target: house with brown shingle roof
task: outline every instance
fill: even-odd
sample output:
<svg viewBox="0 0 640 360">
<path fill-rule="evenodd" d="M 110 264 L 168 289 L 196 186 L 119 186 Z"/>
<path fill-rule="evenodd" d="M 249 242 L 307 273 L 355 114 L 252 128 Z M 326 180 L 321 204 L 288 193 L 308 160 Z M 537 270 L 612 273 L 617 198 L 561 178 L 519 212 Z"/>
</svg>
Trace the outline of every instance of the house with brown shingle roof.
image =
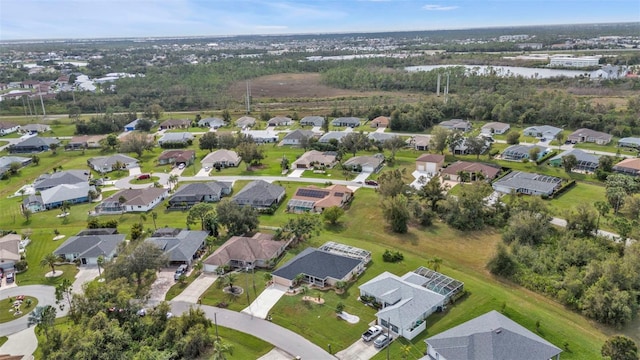
<svg viewBox="0 0 640 360">
<path fill-rule="evenodd" d="M 191 125 L 191 120 L 187 119 L 170 119 L 161 123 L 159 127 L 160 130 L 177 129 L 185 129 L 190 127 Z"/>
<path fill-rule="evenodd" d="M 640 176 L 640 158 L 628 158 L 623 160 L 618 163 L 612 168 L 615 172 L 628 175 L 635 176 Z"/>
<path fill-rule="evenodd" d="M 501 169 L 481 163 L 462 161 L 458 161 L 442 169 L 441 174 L 448 177 L 451 181 L 460 181 L 460 176 L 462 172 L 468 174 L 468 179 L 472 181 L 484 179 L 485 180 L 492 180 L 500 173 Z"/>
<path fill-rule="evenodd" d="M 241 158 L 235 151 L 231 150 L 224 149 L 220 149 L 207 155 L 201 162 L 203 167 L 215 168 L 236 167 L 240 164 Z"/>
<path fill-rule="evenodd" d="M 251 237 L 237 236 L 233 236 L 222 245 L 211 255 L 203 261 L 203 270 L 206 272 L 215 272 L 219 267 L 228 266 L 235 268 L 251 268 L 255 267 L 264 268 L 272 267 L 274 261 L 283 254 L 289 243 L 285 241 L 277 241 L 273 240 L 273 236 L 268 234 L 257 233 Z"/>
<path fill-rule="evenodd" d="M 343 207 L 353 199 L 353 191 L 344 185 L 332 185 L 326 188 L 321 188 L 314 186 L 310 186 L 298 188 L 287 205 L 287 211 L 296 213 L 307 212 L 312 212 L 321 213 L 326 209 L 334 206 Z"/>
<path fill-rule="evenodd" d="M 173 164 L 180 164 L 191 165 L 195 160 L 195 150 L 167 150 L 162 152 L 158 159 L 158 165 Z"/>
<path fill-rule="evenodd" d="M 434 175 L 438 173 L 442 167 L 445 159 L 445 155 L 435 154 L 424 154 L 416 159 L 416 170 L 421 172 L 425 172 L 431 175 Z"/>
<path fill-rule="evenodd" d="M 594 143 L 601 145 L 605 145 L 612 141 L 612 135 L 606 133 L 584 128 L 577 130 L 569 135 L 568 134 L 567 140 L 573 143 L 589 142 Z"/>
<path fill-rule="evenodd" d="M 311 150 L 304 153 L 302 156 L 292 163 L 292 168 L 297 169 L 308 169 L 312 168 L 316 165 L 332 168 L 336 163 L 337 152 L 323 152 L 315 150 Z"/>
<path fill-rule="evenodd" d="M 65 146 L 65 150 L 76 150 L 92 148 L 99 148 L 102 146 L 100 142 L 108 136 L 106 135 L 81 135 L 79 136 L 74 136 Z"/>
<path fill-rule="evenodd" d="M 117 192 L 101 202 L 95 209 L 96 213 L 101 214 L 118 214 L 128 212 L 145 212 L 152 209 L 168 197 L 168 189 L 152 187 L 144 189 L 126 189 Z"/>
<path fill-rule="evenodd" d="M 379 116 L 375 118 L 370 122 L 370 127 L 375 128 L 384 128 L 389 127 L 390 121 L 388 117 L 384 116 Z"/>
</svg>

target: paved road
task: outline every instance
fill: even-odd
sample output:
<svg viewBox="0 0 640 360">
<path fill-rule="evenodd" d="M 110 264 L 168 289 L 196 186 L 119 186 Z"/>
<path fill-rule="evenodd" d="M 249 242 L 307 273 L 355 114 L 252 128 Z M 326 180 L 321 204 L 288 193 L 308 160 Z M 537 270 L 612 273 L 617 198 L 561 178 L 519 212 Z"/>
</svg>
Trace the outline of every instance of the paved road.
<svg viewBox="0 0 640 360">
<path fill-rule="evenodd" d="M 60 310 L 55 303 L 55 291 L 54 287 L 42 285 L 28 285 L 26 286 L 21 286 L 0 290 L 0 300 L 5 301 L 9 297 L 14 297 L 20 295 L 32 296 L 38 299 L 38 306 L 53 305 L 57 311 L 56 317 L 61 317 L 67 314 L 67 309 L 60 311 Z M 6 336 L 28 328 L 28 314 L 11 322 L 0 324 L 0 336 Z"/>
<path fill-rule="evenodd" d="M 602 230 L 598 230 L 597 233 L 598 235 L 606 237 L 614 241 L 619 242 L 620 242 L 620 235 L 618 234 Z M 568 222 L 564 219 L 554 217 L 550 222 L 551 224 L 562 227 L 566 227 Z M 634 240 L 632 239 L 627 239 L 626 244 L 627 246 L 631 244 Z"/>
<path fill-rule="evenodd" d="M 303 359 L 312 359 L 317 360 L 336 359 L 325 350 L 299 335 L 274 323 L 254 317 L 246 314 L 225 309 L 202 305 L 201 308 L 209 319 L 214 320 L 215 313 L 218 325 L 237 330 L 257 337 L 277 347 L 294 356 L 299 356 Z M 172 301 L 171 303 L 173 314 L 178 314 L 186 311 L 194 304 L 189 303 Z"/>
<path fill-rule="evenodd" d="M 209 181 L 213 180 L 231 182 L 239 180 L 263 180 L 269 182 L 279 181 L 288 182 L 320 183 L 323 184 L 330 182 L 333 184 L 337 184 L 349 186 L 362 187 L 369 187 L 355 181 L 348 181 L 337 179 L 304 178 L 277 177 L 275 176 L 209 176 L 205 177 L 197 176 L 180 176 L 180 181 L 188 182 L 193 181 Z"/>
</svg>

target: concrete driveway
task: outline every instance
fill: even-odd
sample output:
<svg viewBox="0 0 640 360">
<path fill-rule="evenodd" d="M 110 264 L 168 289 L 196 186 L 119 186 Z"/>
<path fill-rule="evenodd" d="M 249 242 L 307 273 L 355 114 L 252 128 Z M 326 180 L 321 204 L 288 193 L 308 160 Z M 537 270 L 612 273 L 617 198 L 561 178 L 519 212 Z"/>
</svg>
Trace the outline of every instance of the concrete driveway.
<svg viewBox="0 0 640 360">
<path fill-rule="evenodd" d="M 211 169 L 207 169 L 203 168 L 201 169 L 200 169 L 196 175 L 196 176 L 200 177 L 204 177 L 209 176 Z"/>
<path fill-rule="evenodd" d="M 270 310 L 280 299 L 286 292 L 288 290 L 284 287 L 276 284 L 270 286 L 266 289 L 246 308 L 242 310 L 242 312 L 250 315 L 258 317 L 262 319 L 266 318 Z"/>
<path fill-rule="evenodd" d="M 270 352 L 257 359 L 260 360 L 290 360 L 294 358 L 293 356 L 278 348 L 274 348 Z"/>
<path fill-rule="evenodd" d="M 97 266 L 81 266 L 76 276 L 73 284 L 72 291 L 75 295 L 83 292 L 83 287 L 82 289 L 82 285 L 93 280 L 99 276 L 99 271 Z"/>
<path fill-rule="evenodd" d="M 379 348 L 377 350 L 373 344 L 373 341 L 365 342 L 361 339 L 360 339 L 347 348 L 335 354 L 338 359 L 353 360 L 369 360 L 379 352 Z"/>
<path fill-rule="evenodd" d="M 198 303 L 198 300 L 205 291 L 218 279 L 218 275 L 212 274 L 207 274 L 203 273 L 188 286 L 177 296 L 172 300 L 176 301 L 180 301 L 192 303 Z"/>
<path fill-rule="evenodd" d="M 129 176 L 136 176 L 141 174 L 141 168 L 139 167 L 134 167 L 129 169 Z"/>
<path fill-rule="evenodd" d="M 300 178 L 306 169 L 295 169 L 286 177 L 299 178 Z"/>
<path fill-rule="evenodd" d="M 30 359 L 35 350 L 37 349 L 38 343 L 35 333 L 35 326 L 23 330 L 13 334 L 9 335 L 7 340 L 0 348 L 0 354 L 21 355 L 26 359 Z"/>
<path fill-rule="evenodd" d="M 357 182 L 361 182 L 364 183 L 364 182 L 371 174 L 371 172 L 364 172 L 364 171 L 362 172 L 356 176 L 356 177 L 353 181 Z"/>
<path fill-rule="evenodd" d="M 156 304 L 161 302 L 165 300 L 166 294 L 170 288 L 170 287 L 174 285 L 176 281 L 174 279 L 175 269 L 162 269 L 157 275 L 157 279 L 151 286 L 149 297 L 149 304 Z"/>
</svg>

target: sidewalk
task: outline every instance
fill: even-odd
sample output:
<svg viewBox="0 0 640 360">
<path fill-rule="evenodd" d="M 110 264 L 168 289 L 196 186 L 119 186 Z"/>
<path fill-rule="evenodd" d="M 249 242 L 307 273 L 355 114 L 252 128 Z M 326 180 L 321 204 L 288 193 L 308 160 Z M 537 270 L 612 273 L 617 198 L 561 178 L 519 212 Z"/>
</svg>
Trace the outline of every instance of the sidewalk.
<svg viewBox="0 0 640 360">
<path fill-rule="evenodd" d="M 32 355 L 36 350 L 38 346 L 38 342 L 35 333 L 35 326 L 33 326 L 8 336 L 8 340 L 0 347 L 0 354 L 7 354 L 17 356 L 22 355 L 24 359 L 30 359 Z"/>
</svg>

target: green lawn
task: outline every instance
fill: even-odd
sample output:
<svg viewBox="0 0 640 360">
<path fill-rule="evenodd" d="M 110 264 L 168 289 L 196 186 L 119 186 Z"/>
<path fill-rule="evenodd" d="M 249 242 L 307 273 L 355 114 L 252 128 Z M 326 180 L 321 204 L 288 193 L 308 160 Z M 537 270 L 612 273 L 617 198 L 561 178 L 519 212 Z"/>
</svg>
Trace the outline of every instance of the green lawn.
<svg viewBox="0 0 640 360">
<path fill-rule="evenodd" d="M 240 287 L 245 291 L 237 296 L 223 292 L 223 285 L 222 278 L 218 279 L 202 296 L 202 304 L 207 305 L 215 306 L 223 302 L 228 304 L 227 308 L 236 311 L 240 311 L 248 306 L 265 288 L 266 283 L 265 276 L 266 271 L 258 270 L 253 273 L 239 272 L 236 273 L 236 281 L 233 287 Z M 249 295 L 247 300 L 247 290 Z"/>
<path fill-rule="evenodd" d="M 200 271 L 192 271 L 191 275 L 185 278 L 184 282 L 179 281 L 172 285 L 165 296 L 165 301 L 169 301 L 173 299 L 185 290 L 201 273 Z"/>
<path fill-rule="evenodd" d="M 1 337 L 0 338 L 0 346 L 2 346 L 8 339 L 8 337 L 7 336 L 3 336 Z"/>
<path fill-rule="evenodd" d="M 579 143 L 574 145 L 574 147 L 579 149 L 588 150 L 608 152 L 615 154 L 619 151 L 621 154 L 632 155 L 638 155 L 638 151 L 636 150 L 623 147 L 618 147 L 617 145 L 619 138 L 614 138 L 609 144 L 605 145 L 600 145 L 593 143 Z"/>
<path fill-rule="evenodd" d="M 3 299 L 0 302 L 0 324 L 14 320 L 27 315 L 29 313 L 36 307 L 38 302 L 37 298 L 29 296 L 25 296 L 23 303 L 20 307 L 21 315 L 17 316 L 16 317 L 15 312 L 11 311 L 15 308 L 13 307 L 15 298 Z M 29 305 L 26 304 L 29 299 L 32 303 Z"/>
</svg>

